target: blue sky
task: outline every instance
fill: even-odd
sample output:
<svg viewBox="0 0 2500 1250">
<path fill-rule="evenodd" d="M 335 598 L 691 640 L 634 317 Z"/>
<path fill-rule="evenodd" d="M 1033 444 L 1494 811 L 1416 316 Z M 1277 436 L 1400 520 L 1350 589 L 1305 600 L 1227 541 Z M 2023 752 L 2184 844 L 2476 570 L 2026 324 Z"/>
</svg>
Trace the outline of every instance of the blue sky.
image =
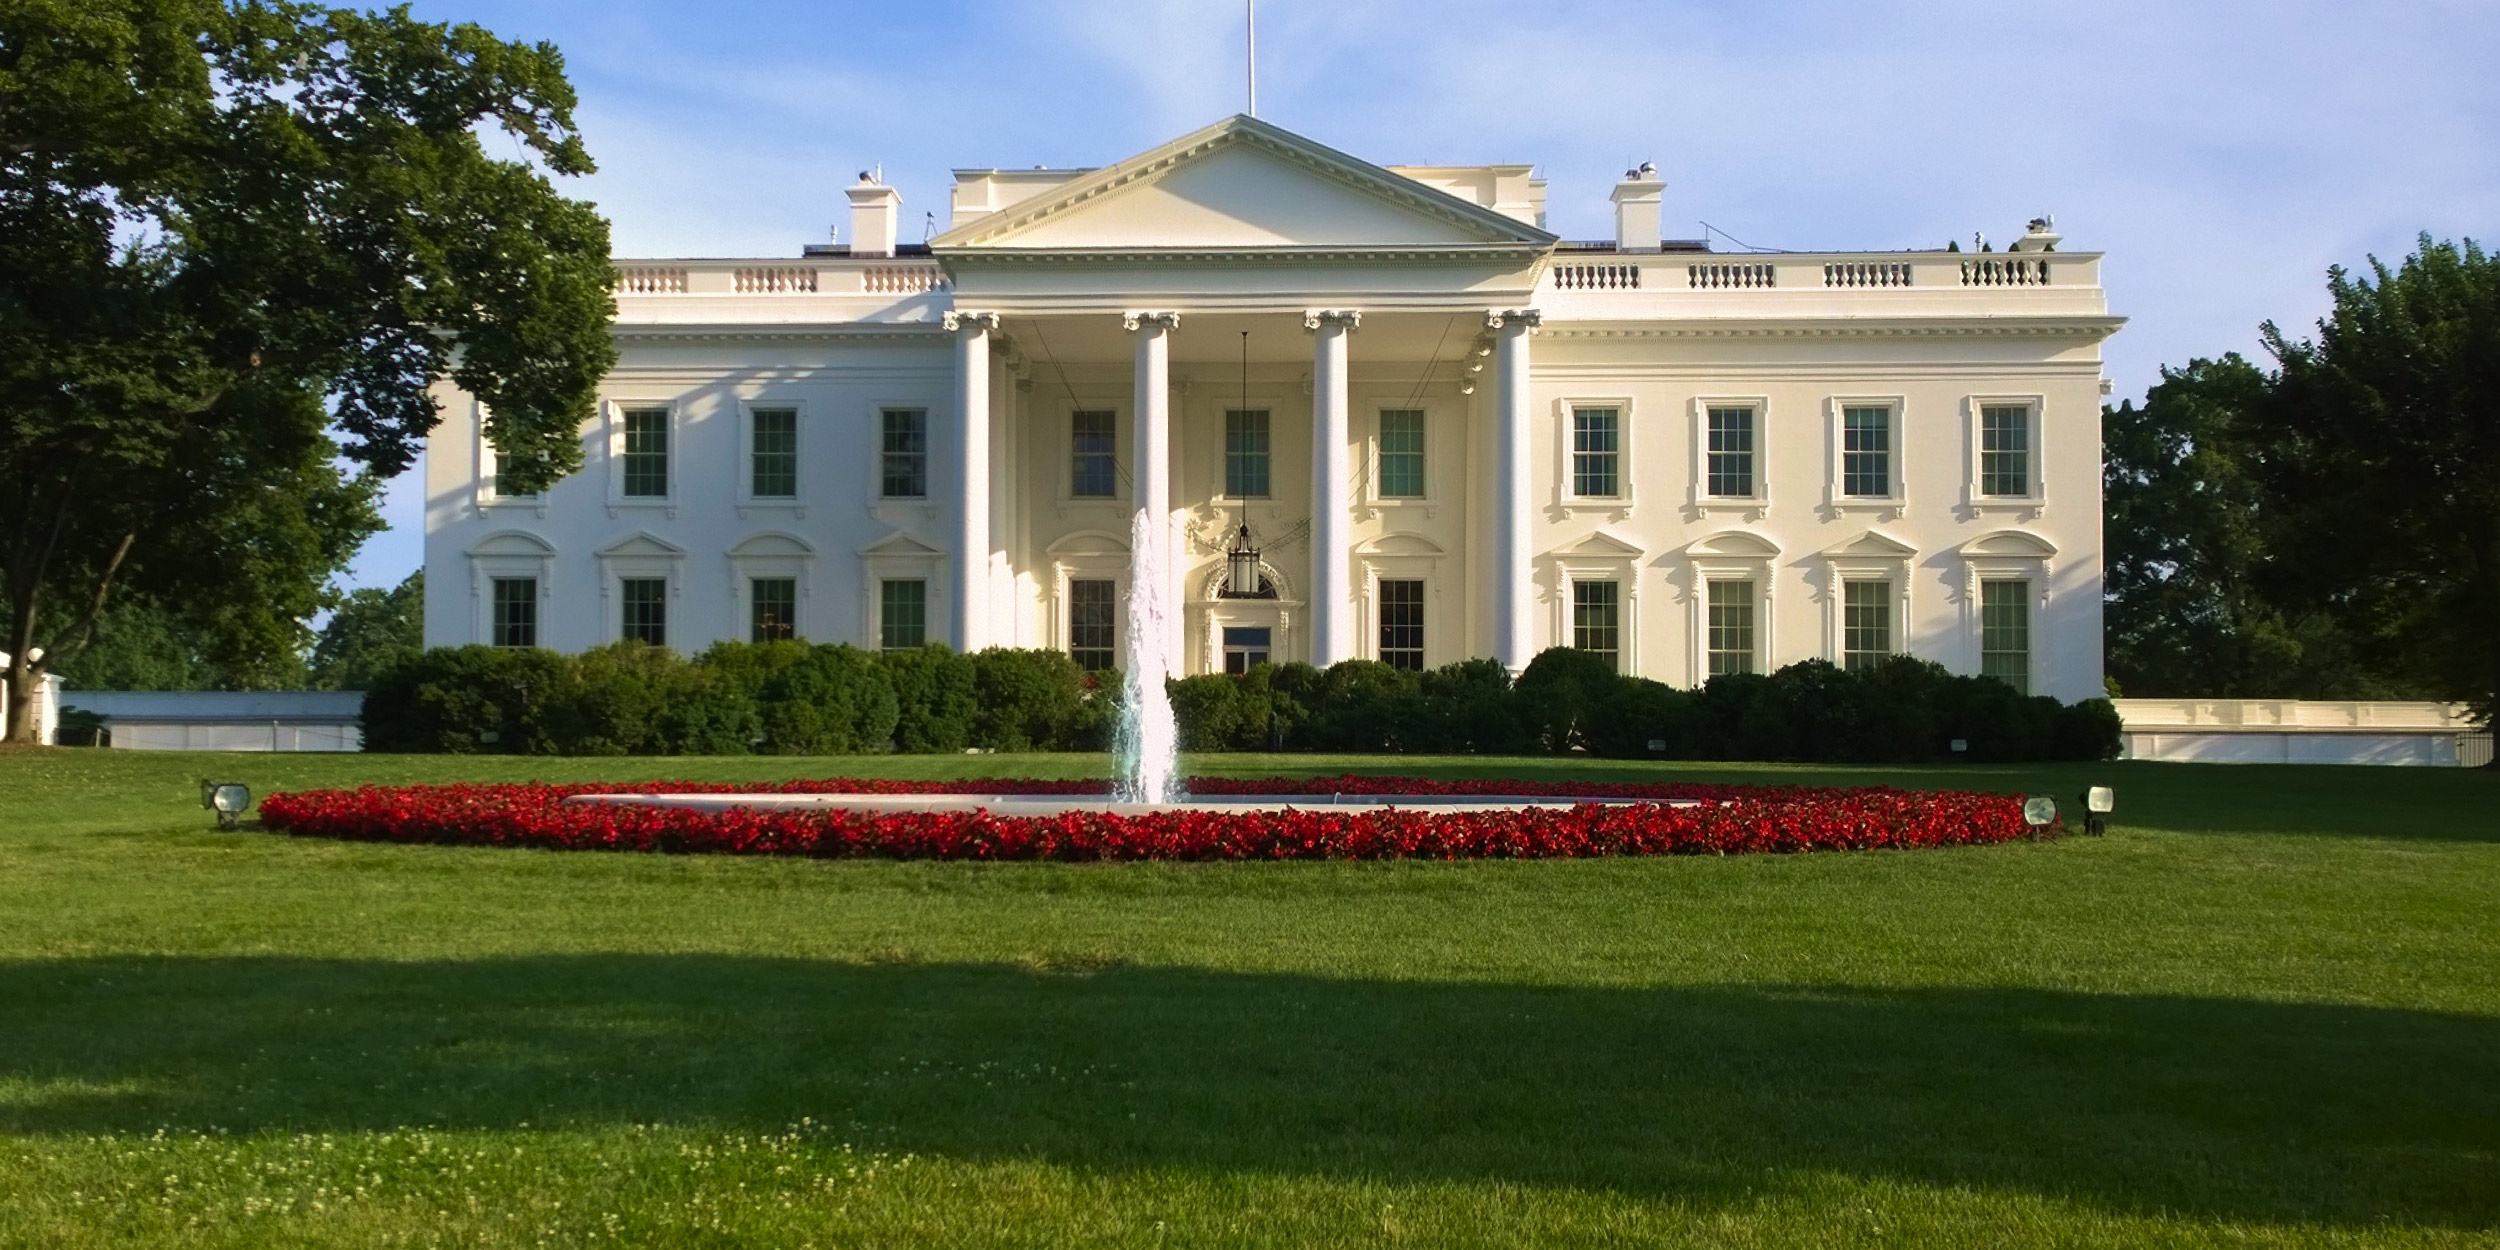
<svg viewBox="0 0 2500 1250">
<path fill-rule="evenodd" d="M 2139 396 L 2162 364 L 2255 347 L 2261 320 L 2305 327 L 2321 313 L 2326 266 L 2406 254 L 2417 232 L 2492 240 L 2500 205 L 2500 110 L 2488 51 L 2500 45 L 2500 6 L 2490 0 L 2038 3 L 1641 3 L 1598 0 L 1260 0 L 1260 115 L 1380 163 L 1536 162 L 1550 182 L 1549 224 L 1568 239 L 1612 236 L 1607 192 L 1626 166 L 1650 159 L 1667 179 L 1667 235 L 1698 238 L 1703 220 L 1753 245 L 1793 249 L 1886 249 L 2011 239 L 2029 216 L 2053 212 L 2071 250 L 2103 250 L 2111 306 L 2133 320 L 2106 348 L 2118 397 Z M 620 255 L 791 255 L 847 216 L 840 188 L 871 164 L 904 193 L 908 221 L 943 208 L 952 167 L 1107 164 L 1241 109 L 1242 5 L 1236 0 L 915 0 L 870 4 L 759 0 L 419 0 L 418 13 L 561 46 L 582 101 L 578 116 L 601 172 L 574 189 L 607 212 Z M 361 553 L 350 582 L 388 586 L 422 562 L 415 474 L 396 482 L 385 511 L 393 527 Z"/>
</svg>

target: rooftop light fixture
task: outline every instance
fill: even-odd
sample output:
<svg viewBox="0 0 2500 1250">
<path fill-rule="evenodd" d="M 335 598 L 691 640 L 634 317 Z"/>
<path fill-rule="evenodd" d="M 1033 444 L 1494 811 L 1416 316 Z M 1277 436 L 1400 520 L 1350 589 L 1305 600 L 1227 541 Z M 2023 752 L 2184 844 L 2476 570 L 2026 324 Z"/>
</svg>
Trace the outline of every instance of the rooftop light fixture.
<svg viewBox="0 0 2500 1250">
<path fill-rule="evenodd" d="M 216 813 L 218 828 L 225 830 L 238 829 L 241 815 L 250 807 L 252 800 L 248 786 L 241 783 L 217 782 L 204 778 L 200 782 L 200 800 L 203 807 Z"/>
<path fill-rule="evenodd" d="M 1226 552 L 1226 576 L 1222 598 L 1248 598 L 1261 597 L 1260 553 L 1253 541 L 1247 522 L 1247 496 L 1241 500 L 1241 521 Z M 1248 410 L 1247 391 L 1248 341 L 1249 331 L 1242 331 L 1241 401 L 1243 410 Z"/>
<path fill-rule="evenodd" d="M 2110 786 L 2088 786 L 2079 797 L 2079 801 L 2085 812 L 2084 830 L 2088 835 L 2099 836 L 2106 832 L 2106 816 L 2114 810 L 2114 791 Z"/>
</svg>

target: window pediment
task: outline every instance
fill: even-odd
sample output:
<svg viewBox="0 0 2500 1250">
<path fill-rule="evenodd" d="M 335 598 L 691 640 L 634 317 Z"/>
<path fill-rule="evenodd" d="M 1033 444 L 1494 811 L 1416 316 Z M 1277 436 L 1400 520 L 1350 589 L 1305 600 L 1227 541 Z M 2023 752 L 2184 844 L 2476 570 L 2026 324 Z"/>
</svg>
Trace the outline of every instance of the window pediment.
<svg viewBox="0 0 2500 1250">
<path fill-rule="evenodd" d="M 775 531 L 752 535 L 730 548 L 728 554 L 737 558 L 803 558 L 815 554 L 813 547 L 796 536 Z"/>
<path fill-rule="evenodd" d="M 2002 530 L 1973 539 L 1961 546 L 1961 554 L 1966 557 L 1990 557 L 2004 559 L 2049 559 L 2057 554 L 2057 546 L 2040 536 L 2019 530 Z"/>
<path fill-rule="evenodd" d="M 543 558 L 555 555 L 556 549 L 541 536 L 523 531 L 505 530 L 486 535 L 470 546 L 466 554 L 475 557 L 512 557 Z"/>
<path fill-rule="evenodd" d="M 597 554 L 604 558 L 679 558 L 685 555 L 684 549 L 646 532 L 638 532 L 601 549 Z"/>
<path fill-rule="evenodd" d="M 1780 548 L 1768 539 L 1752 532 L 1740 530 L 1727 530 L 1697 540 L 1685 547 L 1687 557 L 1759 560 L 1776 559 L 1780 554 Z"/>
</svg>

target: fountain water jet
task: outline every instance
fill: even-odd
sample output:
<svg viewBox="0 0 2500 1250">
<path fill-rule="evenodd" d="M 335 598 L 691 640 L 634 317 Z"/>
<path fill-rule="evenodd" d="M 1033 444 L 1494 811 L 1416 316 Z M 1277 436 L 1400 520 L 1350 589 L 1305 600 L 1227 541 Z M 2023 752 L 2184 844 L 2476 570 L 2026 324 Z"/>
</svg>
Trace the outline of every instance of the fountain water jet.
<svg viewBox="0 0 2500 1250">
<path fill-rule="evenodd" d="M 1136 803 L 1178 803 L 1185 798 L 1179 774 L 1177 726 L 1165 683 L 1173 668 L 1168 621 L 1166 554 L 1167 520 L 1144 507 L 1134 514 L 1132 530 L 1132 571 L 1126 630 L 1129 662 L 1115 742 L 1116 770 L 1113 787 L 1118 801 Z"/>
</svg>

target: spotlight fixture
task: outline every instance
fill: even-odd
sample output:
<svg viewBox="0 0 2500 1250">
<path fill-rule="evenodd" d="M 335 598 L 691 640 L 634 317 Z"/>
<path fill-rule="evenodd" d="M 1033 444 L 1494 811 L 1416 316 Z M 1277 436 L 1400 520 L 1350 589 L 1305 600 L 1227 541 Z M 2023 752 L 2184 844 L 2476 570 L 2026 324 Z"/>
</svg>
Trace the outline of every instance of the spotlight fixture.
<svg viewBox="0 0 2500 1250">
<path fill-rule="evenodd" d="M 242 783 L 216 782 L 204 778 L 199 781 L 201 806 L 214 812 L 220 829 L 233 830 L 238 828 L 241 815 L 250 807 L 252 799 L 248 787 Z"/>
<path fill-rule="evenodd" d="M 2026 798 L 2022 811 L 2025 823 L 2036 830 L 2055 823 L 2058 817 L 2058 808 L 2054 798 L 2042 794 Z"/>
<path fill-rule="evenodd" d="M 2106 832 L 2106 816 L 2114 810 L 2114 791 L 2110 786 L 2088 786 L 2079 797 L 2079 803 L 2085 812 L 2084 825 L 2085 834 L 2099 836 Z"/>
<path fill-rule="evenodd" d="M 1462 395 L 1472 395 L 1476 389 L 1473 381 L 1462 381 L 1458 387 L 1459 391 Z"/>
<path fill-rule="evenodd" d="M 1478 357 L 1486 357 L 1492 354 L 1492 346 L 1488 343 L 1480 341 L 1475 346 L 1473 354 Z"/>
</svg>

